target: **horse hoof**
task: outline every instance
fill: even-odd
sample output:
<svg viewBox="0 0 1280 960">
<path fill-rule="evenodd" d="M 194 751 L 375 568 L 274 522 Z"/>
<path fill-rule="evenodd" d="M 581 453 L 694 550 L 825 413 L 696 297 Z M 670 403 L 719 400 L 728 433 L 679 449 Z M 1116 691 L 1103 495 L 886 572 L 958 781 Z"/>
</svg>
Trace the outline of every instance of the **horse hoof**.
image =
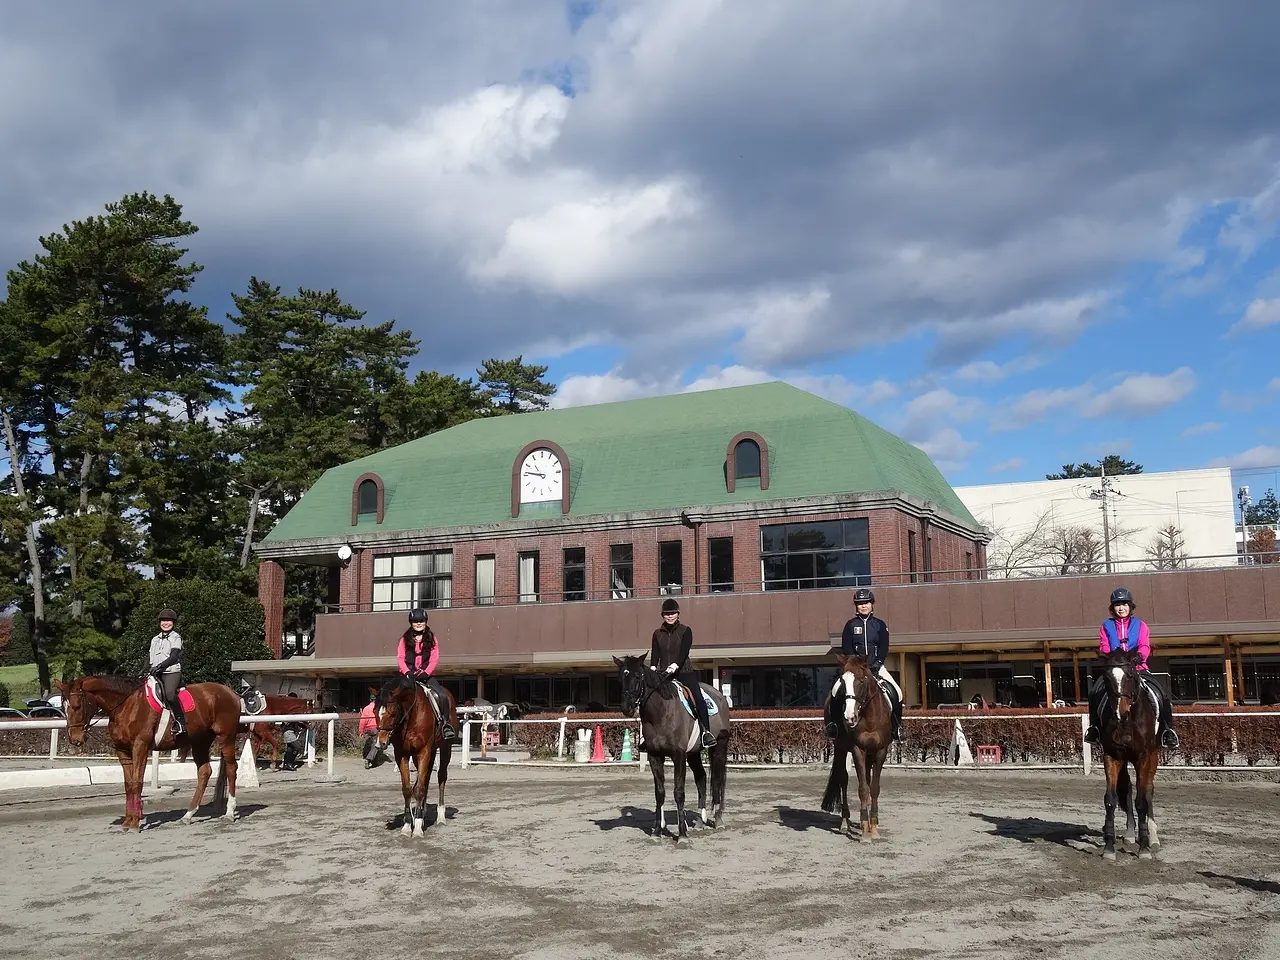
<svg viewBox="0 0 1280 960">
<path fill-rule="evenodd" d="M 861 834 L 859 837 L 859 842 L 865 844 L 869 844 L 873 841 L 871 835 L 867 834 Z"/>
<path fill-rule="evenodd" d="M 406 822 L 402 828 L 401 833 L 407 837 L 412 836 L 413 830 L 411 823 Z"/>
<path fill-rule="evenodd" d="M 1152 852 L 1149 849 L 1139 850 L 1137 855 L 1139 860 L 1152 860 L 1153 858 Z"/>
<path fill-rule="evenodd" d="M 1102 855 L 1104 860 L 1111 861 L 1115 862 L 1116 858 L 1116 852 L 1113 850 L 1104 850 Z"/>
<path fill-rule="evenodd" d="M 179 822 L 184 825 L 189 825 L 193 823 L 195 818 L 194 812 L 190 811 L 182 817 Z"/>
</svg>

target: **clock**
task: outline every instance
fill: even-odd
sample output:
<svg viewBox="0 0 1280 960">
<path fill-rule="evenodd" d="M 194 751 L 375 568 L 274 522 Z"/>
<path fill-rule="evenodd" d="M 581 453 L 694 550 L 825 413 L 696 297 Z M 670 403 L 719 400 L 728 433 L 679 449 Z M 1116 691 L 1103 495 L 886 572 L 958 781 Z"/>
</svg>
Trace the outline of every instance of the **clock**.
<svg viewBox="0 0 1280 960">
<path fill-rule="evenodd" d="M 524 459 L 519 468 L 520 503 L 534 503 L 561 500 L 563 491 L 563 468 L 558 456 L 548 448 L 539 448 L 530 452 Z"/>
</svg>

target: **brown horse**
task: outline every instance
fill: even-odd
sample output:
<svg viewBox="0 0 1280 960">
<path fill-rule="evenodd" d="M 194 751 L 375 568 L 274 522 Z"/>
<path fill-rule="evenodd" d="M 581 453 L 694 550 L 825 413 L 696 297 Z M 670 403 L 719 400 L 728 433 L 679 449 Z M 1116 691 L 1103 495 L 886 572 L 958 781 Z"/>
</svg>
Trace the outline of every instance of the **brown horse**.
<svg viewBox="0 0 1280 960">
<path fill-rule="evenodd" d="M 236 806 L 236 742 L 241 700 L 229 687 L 214 683 L 199 683 L 187 686 L 196 708 L 186 711 L 187 732 L 175 738 L 170 725 L 158 745 L 154 740 L 160 718 L 148 704 L 143 685 L 136 680 L 115 676 L 89 676 L 60 685 L 63 694 L 69 742 L 77 746 L 83 745 L 88 724 L 100 710 L 109 715 L 108 733 L 124 771 L 126 800 L 124 830 L 142 830 L 142 788 L 151 749 L 161 750 L 189 749 L 198 769 L 197 785 L 183 822 L 190 823 L 198 810 L 211 772 L 210 749 L 216 742 L 222 761 L 219 776 L 219 790 L 225 779 L 228 791 L 225 819 L 234 821 Z"/>
<path fill-rule="evenodd" d="M 272 750 L 271 769 L 280 770 L 280 754 L 283 744 L 275 723 L 241 725 L 241 732 L 250 731 L 253 756 L 257 758 L 263 747 L 269 744 Z M 316 713 L 313 701 L 290 696 L 263 695 L 266 705 L 262 713 L 267 716 Z"/>
<path fill-rule="evenodd" d="M 848 797 L 849 774 L 847 758 L 851 756 L 857 773 L 860 808 L 861 842 L 868 842 L 880 836 L 878 826 L 878 801 L 881 771 L 892 740 L 893 720 L 889 699 L 873 676 L 866 658 L 836 655 L 842 674 L 840 681 L 841 693 L 830 695 L 843 700 L 842 720 L 834 745 L 832 767 L 822 804 L 824 812 L 834 812 L 839 804 L 841 815 L 840 829 L 853 836 Z"/>
<path fill-rule="evenodd" d="M 415 682 L 403 676 L 386 683 L 380 691 L 375 708 L 378 720 L 377 745 L 380 751 L 391 743 L 400 773 L 405 807 L 402 833 L 406 836 L 423 837 L 426 794 L 433 762 L 439 755 L 438 794 L 436 825 L 443 825 L 445 821 L 445 788 L 453 743 L 441 738 L 436 716 L 424 690 Z M 445 690 L 447 716 L 454 729 L 459 729 L 454 696 Z M 413 756 L 417 769 L 415 781 L 410 787 L 409 761 Z"/>
<path fill-rule="evenodd" d="M 1128 764 L 1135 768 L 1137 783 L 1136 807 L 1138 858 L 1151 859 L 1151 847 L 1160 845 L 1153 803 L 1154 783 L 1161 751 L 1158 729 L 1158 711 L 1136 669 L 1142 658 L 1137 651 L 1127 652 L 1117 650 L 1101 658 L 1108 699 L 1099 717 L 1099 744 L 1103 750 L 1106 778 L 1104 838 L 1104 858 L 1115 860 L 1115 811 L 1118 803 L 1123 806 L 1127 815 L 1126 841 L 1134 843 L 1135 804 Z"/>
</svg>

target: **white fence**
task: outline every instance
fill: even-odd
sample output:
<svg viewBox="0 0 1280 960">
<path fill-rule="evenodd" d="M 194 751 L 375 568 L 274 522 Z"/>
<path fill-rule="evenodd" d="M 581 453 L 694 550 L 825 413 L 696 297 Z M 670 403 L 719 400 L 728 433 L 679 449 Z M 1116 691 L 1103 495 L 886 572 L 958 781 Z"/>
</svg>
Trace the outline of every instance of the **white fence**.
<svg viewBox="0 0 1280 960">
<path fill-rule="evenodd" d="M 908 716 L 903 718 L 904 727 L 916 721 L 950 720 L 954 722 L 950 764 L 924 764 L 899 761 L 885 765 L 902 769 L 937 768 L 947 766 L 971 766 L 992 769 L 1069 769 L 1077 764 L 1053 763 L 986 763 L 975 761 L 968 745 L 970 741 L 982 743 L 981 738 L 966 735 L 962 727 L 991 720 L 1048 720 L 1079 725 L 1081 733 L 1081 743 L 1088 728 L 1088 716 L 1084 714 L 1011 714 L 973 711 L 962 716 Z M 638 728 L 636 718 L 611 718 L 575 720 L 573 713 L 557 718 L 518 720 L 468 720 L 463 723 L 460 765 L 465 768 L 472 765 L 471 731 L 473 726 L 480 726 L 482 743 L 486 732 L 501 725 L 520 725 L 553 724 L 559 726 L 556 760 L 547 763 L 560 766 L 566 762 L 566 734 L 569 728 L 592 728 L 612 724 L 625 724 Z M 1246 765 L 1224 766 L 1165 764 L 1164 769 L 1183 769 L 1208 772 L 1278 771 L 1280 766 Z M 823 722 L 822 715 L 809 716 L 733 718 L 732 724 L 769 723 Z M 1242 711 L 1225 710 L 1181 715 L 1199 717 L 1280 717 L 1280 711 Z M 1092 748 L 1082 749 L 1078 765 L 1086 777 L 1095 765 Z M 758 768 L 778 766 L 765 762 L 730 764 L 735 767 Z M 635 758 L 630 762 L 642 767 L 647 763 L 647 757 L 634 746 Z M 611 760 L 594 766 L 621 766 L 621 760 Z M 782 764 L 790 768 L 797 764 Z"/>
<path fill-rule="evenodd" d="M 257 724 L 327 721 L 327 777 L 333 777 L 335 725 L 340 718 L 338 713 L 325 713 L 270 715 L 265 714 L 240 716 L 240 723 L 251 728 Z M 58 757 L 59 731 L 67 728 L 66 719 L 51 720 L 12 720 L 0 721 L 0 732 L 47 730 L 50 735 L 49 760 L 68 759 L 85 760 L 89 757 Z M 310 729 L 307 738 L 306 765 L 312 768 L 316 762 L 315 730 Z M 151 756 L 151 780 L 153 786 L 158 787 L 161 779 L 160 764 L 160 752 L 153 750 Z M 101 728 L 107 726 L 109 722 L 107 718 L 99 717 L 91 720 L 90 727 Z M 27 778 L 13 784 L 17 786 L 42 785 L 38 783 L 27 783 Z M 171 764 L 177 762 L 177 751 L 169 751 Z M 11 771 L 10 774 L 33 773 L 39 771 Z M 1 781 L 9 774 L 0 774 Z M 0 781 L 0 790 L 5 787 Z M 60 778 L 54 777 L 56 783 Z"/>
</svg>

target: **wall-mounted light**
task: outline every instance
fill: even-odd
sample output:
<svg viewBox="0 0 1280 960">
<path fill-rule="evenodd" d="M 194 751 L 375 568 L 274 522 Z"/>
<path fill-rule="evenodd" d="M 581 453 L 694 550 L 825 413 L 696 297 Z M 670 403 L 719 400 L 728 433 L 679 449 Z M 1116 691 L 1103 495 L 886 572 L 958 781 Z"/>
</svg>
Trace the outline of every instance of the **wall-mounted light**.
<svg viewBox="0 0 1280 960">
<path fill-rule="evenodd" d="M 344 543 L 337 550 L 337 556 L 339 560 L 344 568 L 348 565 L 353 555 L 353 550 L 349 545 Z"/>
</svg>

